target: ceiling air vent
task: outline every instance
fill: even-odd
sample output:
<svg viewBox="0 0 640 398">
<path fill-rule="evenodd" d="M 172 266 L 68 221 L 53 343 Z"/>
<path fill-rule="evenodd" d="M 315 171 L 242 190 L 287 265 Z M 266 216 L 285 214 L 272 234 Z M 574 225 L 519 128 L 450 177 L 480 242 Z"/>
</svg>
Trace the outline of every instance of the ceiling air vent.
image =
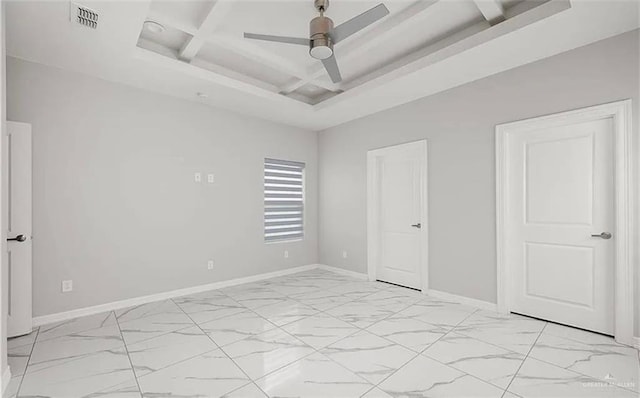
<svg viewBox="0 0 640 398">
<path fill-rule="evenodd" d="M 80 25 L 91 28 L 96 29 L 98 24 L 98 13 L 88 8 L 74 3 L 70 3 L 70 20 L 74 21 Z"/>
</svg>

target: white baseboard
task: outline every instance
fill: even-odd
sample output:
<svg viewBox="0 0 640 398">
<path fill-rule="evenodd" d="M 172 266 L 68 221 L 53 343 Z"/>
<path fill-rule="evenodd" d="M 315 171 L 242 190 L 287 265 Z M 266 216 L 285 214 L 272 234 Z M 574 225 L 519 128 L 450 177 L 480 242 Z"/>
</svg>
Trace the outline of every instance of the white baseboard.
<svg viewBox="0 0 640 398">
<path fill-rule="evenodd" d="M 167 299 L 218 289 L 287 275 L 319 268 L 317 264 L 300 266 L 283 270 L 266 273 L 223 281 L 165 292 L 123 300 L 58 313 L 32 318 L 34 327 L 57 322 L 64 321 L 76 318 L 130 307 Z"/>
<path fill-rule="evenodd" d="M 321 264 L 311 264 L 282 270 L 223 281 L 144 296 L 97 305 L 33 318 L 33 323 L 35 327 L 56 322 L 64 321 L 76 318 L 153 302 L 238 285 L 292 274 L 317 269 L 321 269 L 349 276 L 363 280 L 368 280 L 368 274 L 347 270 L 342 268 Z M 432 289 L 428 289 L 427 296 L 454 301 L 486 310 L 497 311 L 497 304 Z M 11 373 L 8 366 L 2 374 L 0 381 L 0 391 L 4 392 L 10 381 Z M 640 337 L 633 337 L 633 346 L 640 351 Z"/>
<path fill-rule="evenodd" d="M 497 311 L 497 304 L 489 302 L 466 297 L 453 294 L 432 289 L 429 289 L 427 293 L 428 296 L 454 301 L 467 305 L 490 311 Z"/>
<path fill-rule="evenodd" d="M 8 365 L 2 374 L 2 378 L 0 381 L 0 387 L 1 395 L 4 396 L 4 394 L 10 382 L 11 378 L 11 373 L 10 368 Z"/>
<path fill-rule="evenodd" d="M 437 290 L 429 289 L 427 295 L 438 298 L 454 301 L 482 309 L 493 311 L 497 311 L 497 304 L 453 294 Z M 317 268 L 326 270 L 360 279 L 364 280 L 368 280 L 368 275 L 365 273 L 361 273 L 323 264 L 317 264 Z"/>
<path fill-rule="evenodd" d="M 130 307 L 167 299 L 248 283 L 283 276 L 314 269 L 321 269 L 349 276 L 363 280 L 368 280 L 367 274 L 352 271 L 337 267 L 320 264 L 312 264 L 293 268 L 223 281 L 165 292 L 118 301 L 37 317 L 33 318 L 33 323 L 35 327 L 56 322 L 64 321 L 76 318 Z M 430 289 L 427 294 L 434 297 L 455 301 L 483 309 L 497 311 L 496 304 Z"/>
<path fill-rule="evenodd" d="M 366 274 L 348 270 L 342 268 L 321 264 L 316 264 L 317 268 L 345 275 L 360 279 L 367 280 L 368 280 L 368 275 Z"/>
<path fill-rule="evenodd" d="M 429 289 L 427 295 L 438 298 L 454 301 L 482 309 L 493 311 L 497 311 L 497 304 L 453 294 L 437 290 Z M 364 280 L 368 280 L 368 275 L 365 273 L 361 273 L 352 271 L 337 267 L 321 264 L 317 264 L 317 268 L 326 270 Z"/>
</svg>

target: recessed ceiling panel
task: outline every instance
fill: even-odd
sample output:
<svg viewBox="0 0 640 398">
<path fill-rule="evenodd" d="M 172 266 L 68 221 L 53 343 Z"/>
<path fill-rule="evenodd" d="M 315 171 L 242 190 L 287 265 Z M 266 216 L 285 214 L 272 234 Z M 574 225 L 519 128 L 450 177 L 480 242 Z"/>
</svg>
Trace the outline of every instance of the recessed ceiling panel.
<svg viewBox="0 0 640 398">
<path fill-rule="evenodd" d="M 219 46 L 214 43 L 206 43 L 198 53 L 197 58 L 210 63 L 215 64 L 234 71 L 265 82 L 278 87 L 287 83 L 292 79 L 291 75 L 282 72 L 276 69 L 261 64 L 238 53 L 223 47 Z"/>
<path fill-rule="evenodd" d="M 306 84 L 293 92 L 294 96 L 301 96 L 308 99 L 311 104 L 316 103 L 321 101 L 332 97 L 339 94 L 339 92 L 334 92 L 321 87 L 317 86 L 313 84 Z"/>
<path fill-rule="evenodd" d="M 309 21 L 317 15 L 312 2 L 294 1 L 261 1 L 241 1 L 236 3 L 227 15 L 215 29 L 213 33 L 236 38 L 243 38 L 243 32 L 309 38 Z M 250 40 L 251 44 L 271 53 L 287 58 L 291 62 L 306 67 L 313 63 L 308 53 L 309 49 L 305 46 L 273 43 L 264 41 Z"/>
<path fill-rule="evenodd" d="M 517 4 L 521 3 L 525 1 L 532 2 L 532 1 L 536 1 L 540 3 L 546 0 L 503 0 L 501 1 L 503 8 L 507 9 L 512 7 Z"/>
</svg>

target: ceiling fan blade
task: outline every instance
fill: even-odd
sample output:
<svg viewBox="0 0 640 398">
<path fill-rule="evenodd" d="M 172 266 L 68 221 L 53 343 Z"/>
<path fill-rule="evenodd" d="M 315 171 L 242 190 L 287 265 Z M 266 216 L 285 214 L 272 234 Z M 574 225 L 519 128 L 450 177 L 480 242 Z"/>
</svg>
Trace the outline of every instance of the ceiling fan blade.
<svg viewBox="0 0 640 398">
<path fill-rule="evenodd" d="M 260 40 L 276 42 L 291 44 L 295 44 L 309 46 L 310 42 L 310 39 L 292 37 L 280 36 L 266 35 L 250 33 L 244 33 L 244 38 Z"/>
<path fill-rule="evenodd" d="M 341 24 L 336 27 L 329 33 L 334 43 L 337 43 L 359 31 L 389 14 L 389 10 L 382 3 Z"/>
<path fill-rule="evenodd" d="M 330 77 L 333 83 L 338 83 L 342 81 L 342 79 L 338 65 L 334 54 L 330 57 L 322 60 L 322 62 Z"/>
</svg>

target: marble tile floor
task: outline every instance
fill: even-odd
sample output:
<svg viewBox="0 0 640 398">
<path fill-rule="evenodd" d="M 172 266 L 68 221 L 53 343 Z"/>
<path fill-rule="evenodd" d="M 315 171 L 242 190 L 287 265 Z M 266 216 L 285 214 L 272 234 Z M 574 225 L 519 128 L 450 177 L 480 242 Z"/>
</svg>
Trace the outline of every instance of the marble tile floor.
<svg viewBox="0 0 640 398">
<path fill-rule="evenodd" d="M 9 362 L 13 376 L 4 397 L 104 397 L 109 398 L 150 397 L 472 397 L 640 397 L 640 366 L 638 350 L 618 344 L 608 337 L 516 315 L 507 316 L 424 295 L 419 292 L 379 282 L 367 282 L 321 269 L 291 275 L 42 326 L 29 335 L 8 340 Z"/>
</svg>

